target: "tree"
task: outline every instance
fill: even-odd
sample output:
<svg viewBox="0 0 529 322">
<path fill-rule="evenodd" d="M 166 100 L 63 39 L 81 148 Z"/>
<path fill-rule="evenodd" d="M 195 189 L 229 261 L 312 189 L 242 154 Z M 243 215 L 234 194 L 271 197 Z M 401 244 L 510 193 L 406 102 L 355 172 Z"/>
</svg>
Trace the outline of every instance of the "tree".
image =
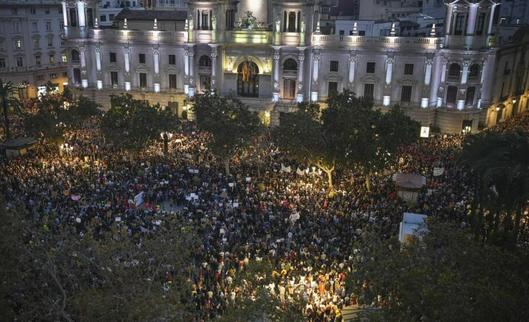
<svg viewBox="0 0 529 322">
<path fill-rule="evenodd" d="M 2 260 L 0 264 L 1 290 L 2 317 L 10 320 L 85 321 L 170 321 L 188 321 L 192 319 L 191 288 L 187 279 L 192 252 L 197 248 L 195 231 L 185 223 L 173 217 L 164 219 L 158 230 L 150 234 L 129 236 L 126 228 L 114 224 L 111 232 L 100 234 L 88 229 L 83 236 L 67 224 L 57 227 L 54 219 L 43 216 L 42 221 L 29 218 L 25 212 L 12 208 L 8 210 L 2 201 L 0 233 Z"/>
<path fill-rule="evenodd" d="M 476 178 L 475 184 L 476 194 L 474 209 L 471 222 L 478 236 L 508 245 L 514 246 L 520 237 L 520 231 L 522 224 L 525 220 L 523 213 L 529 199 L 529 135 L 521 133 L 504 133 L 487 132 L 483 134 L 468 137 L 465 141 L 463 150 L 459 160 L 461 165 L 471 169 Z"/>
<path fill-rule="evenodd" d="M 4 82 L 1 78 L 0 80 L 0 97 L 2 102 L 2 106 L 4 121 L 4 128 L 5 134 L 7 141 L 11 137 L 9 121 L 9 108 L 11 104 L 15 98 L 14 97 L 15 87 L 11 81 Z"/>
<path fill-rule="evenodd" d="M 39 137 L 54 141 L 62 141 L 63 134 L 69 123 L 70 116 L 65 108 L 65 100 L 62 95 L 48 91 L 47 94 L 40 96 L 36 104 L 36 112 L 25 115 L 24 122 L 24 126 L 27 133 Z"/>
<path fill-rule="evenodd" d="M 252 141 L 259 133 L 261 129 L 261 124 L 259 118 L 256 114 L 249 111 L 247 106 L 237 99 L 222 97 L 216 94 L 208 93 L 195 96 L 194 104 L 192 108 L 196 114 L 197 124 L 200 129 L 210 133 L 212 138 L 209 143 L 209 149 L 223 162 L 226 174 L 229 175 L 229 169 L 230 159 L 237 153 L 249 145 Z"/>
<path fill-rule="evenodd" d="M 322 119 L 319 105 L 311 103 L 303 103 L 298 105 L 297 110 L 293 113 L 286 113 L 281 115 L 279 127 L 275 128 L 273 134 L 275 143 L 292 158 L 300 162 L 305 162 L 313 164 L 326 173 L 329 192 L 331 195 L 334 191 L 333 180 L 333 174 L 336 168 L 337 159 L 345 157 L 343 149 L 343 145 L 338 145 L 339 135 L 339 129 L 342 124 L 335 124 L 334 127 L 327 123 L 323 122 L 329 118 Z"/>
<path fill-rule="evenodd" d="M 81 95 L 77 100 L 70 100 L 69 105 L 66 109 L 65 121 L 68 126 L 74 128 L 80 128 L 84 122 L 92 117 L 99 116 L 102 114 L 101 108 L 95 101 L 91 100 L 86 97 Z"/>
<path fill-rule="evenodd" d="M 400 245 L 396 238 L 381 240 L 376 234 L 366 234 L 361 242 L 355 246 L 357 251 L 352 264 L 352 271 L 348 278 L 348 288 L 358 299 L 361 304 L 372 305 L 381 309 L 383 321 L 522 321 L 529 320 L 529 311 L 525 294 L 529 286 L 528 281 L 529 273 L 526 268 L 529 263 L 529 254 L 525 248 L 511 251 L 475 241 L 469 232 L 454 224 L 428 221 L 428 231 L 422 240 L 417 239 L 408 244 Z"/>
<path fill-rule="evenodd" d="M 141 149 L 160 137 L 160 133 L 176 129 L 178 124 L 175 116 L 167 109 L 163 109 L 158 105 L 150 105 L 147 101 L 137 100 L 133 98 L 130 94 L 123 94 L 119 96 L 111 95 L 111 108 L 102 116 L 101 129 L 105 140 L 116 147 L 126 149 Z"/>
<path fill-rule="evenodd" d="M 388 166 L 391 161 L 396 160 L 395 154 L 400 146 L 411 143 L 418 138 L 419 125 L 403 114 L 399 108 L 395 107 L 385 114 L 373 109 L 372 101 L 362 98 L 357 98 L 353 92 L 347 90 L 339 94 L 331 96 L 328 101 L 328 107 L 320 112 L 317 104 L 299 104 L 297 112 L 290 114 L 282 115 L 279 126 L 275 132 L 276 143 L 281 147 L 292 157 L 301 162 L 309 162 L 314 164 L 327 174 L 329 190 L 332 194 L 333 187 L 333 173 L 337 166 L 346 169 L 362 169 L 366 177 L 366 184 L 370 190 L 370 174 Z"/>
<path fill-rule="evenodd" d="M 400 148 L 414 143 L 418 140 L 420 132 L 420 123 L 408 117 L 398 105 L 394 105 L 390 110 L 379 115 L 376 119 L 377 121 L 373 129 L 372 145 L 375 147 L 370 152 L 359 159 L 359 164 L 364 170 L 366 177 L 366 183 L 368 190 L 371 190 L 371 182 L 370 178 L 373 172 L 384 170 L 398 163 L 397 154 Z"/>
</svg>

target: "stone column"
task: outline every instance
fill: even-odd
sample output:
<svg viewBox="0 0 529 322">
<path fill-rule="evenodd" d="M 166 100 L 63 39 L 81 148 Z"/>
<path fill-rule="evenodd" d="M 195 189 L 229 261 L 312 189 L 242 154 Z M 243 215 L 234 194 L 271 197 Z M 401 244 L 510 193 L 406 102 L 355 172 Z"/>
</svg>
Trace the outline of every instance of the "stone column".
<svg viewBox="0 0 529 322">
<path fill-rule="evenodd" d="M 125 83 L 125 90 L 130 92 L 131 88 L 130 69 L 130 48 L 127 44 L 124 49 L 124 63 L 125 71 L 124 75 Z"/>
<path fill-rule="evenodd" d="M 463 68 L 461 81 L 461 85 L 465 85 L 467 83 L 468 79 L 469 70 L 470 62 L 468 61 L 464 61 L 463 64 Z"/>
<path fill-rule="evenodd" d="M 155 74 L 159 74 L 159 52 L 156 48 L 153 52 L 154 68 L 154 70 Z"/>
<path fill-rule="evenodd" d="M 62 1 L 62 7 L 63 21 L 63 25 L 64 27 L 68 27 L 69 23 L 68 22 L 68 12 L 67 5 L 66 1 Z"/>
<path fill-rule="evenodd" d="M 429 96 L 432 73 L 433 59 L 431 58 L 427 58 L 425 64 L 426 68 L 425 69 L 425 74 L 423 91 L 423 95 L 421 99 L 421 107 L 423 108 L 427 108 L 429 104 Z"/>
<path fill-rule="evenodd" d="M 193 46 L 189 46 L 185 47 L 185 68 L 187 83 L 185 86 L 185 90 L 187 87 L 186 93 L 189 97 L 193 97 L 195 95 L 194 80 L 194 50 Z"/>
<path fill-rule="evenodd" d="M 451 27 L 453 12 L 453 6 L 452 4 L 448 4 L 446 20 L 446 29 L 445 31 L 446 35 L 449 35 L 451 31 Z"/>
<path fill-rule="evenodd" d="M 282 47 L 273 47 L 274 51 L 273 60 L 274 58 L 273 67 L 273 101 L 276 102 L 279 100 L 279 89 L 280 91 L 279 84 L 279 76 L 280 62 L 279 64 L 280 56 L 280 48 Z"/>
<path fill-rule="evenodd" d="M 495 10 L 498 4 L 496 3 L 491 6 L 490 13 L 489 21 L 487 33 L 488 35 L 492 35 L 493 23 L 494 18 Z"/>
<path fill-rule="evenodd" d="M 95 50 L 96 62 L 96 71 L 100 72 L 101 70 L 101 53 L 100 48 L 97 47 Z"/>
<path fill-rule="evenodd" d="M 319 50 L 314 50 L 313 56 L 312 73 L 313 77 L 312 82 L 311 101 L 317 102 L 318 100 L 319 86 L 319 68 L 320 54 Z"/>
<path fill-rule="evenodd" d="M 428 86 L 430 85 L 432 73 L 432 68 L 433 60 L 431 59 L 427 59 L 426 61 L 426 65 L 424 83 L 427 87 Z"/>
<path fill-rule="evenodd" d="M 441 107 L 444 101 L 444 97 L 446 85 L 446 78 L 447 66 L 448 62 L 446 58 L 442 58 L 441 75 L 441 80 L 440 85 L 438 89 L 437 96 L 437 102 L 436 107 Z"/>
<path fill-rule="evenodd" d="M 81 68 L 84 69 L 86 68 L 86 52 L 85 54 L 86 49 L 85 47 L 81 47 L 79 48 L 80 54 L 80 60 Z"/>
<path fill-rule="evenodd" d="M 352 89 L 353 89 L 353 83 L 354 85 L 356 67 L 357 59 L 356 53 L 355 51 L 351 51 L 349 57 L 349 73 L 348 78 L 349 88 Z"/>
<path fill-rule="evenodd" d="M 130 72 L 130 48 L 126 47 L 124 51 L 124 60 L 125 72 L 128 73 Z"/>
<path fill-rule="evenodd" d="M 446 80 L 447 63 L 447 60 L 445 59 L 443 59 L 441 74 L 441 81 L 443 84 Z"/>
<path fill-rule="evenodd" d="M 161 89 L 160 77 L 159 72 L 159 59 L 160 55 L 159 51 L 158 46 L 157 44 L 153 50 L 153 52 L 154 70 L 155 74 L 153 78 L 153 88 L 155 93 L 159 93 Z"/>
<path fill-rule="evenodd" d="M 386 60 L 386 77 L 385 79 L 386 85 L 390 85 L 392 81 L 392 73 L 394 58 L 392 57 L 388 57 Z"/>
<path fill-rule="evenodd" d="M 216 88 L 217 67 L 218 48 L 216 47 L 218 46 L 211 46 L 211 51 L 210 55 L 212 64 L 211 73 L 211 89 L 213 92 Z"/>
<path fill-rule="evenodd" d="M 383 104 L 384 106 L 388 106 L 391 104 L 391 100 L 392 86 L 391 87 L 393 69 L 394 57 L 388 55 L 387 59 L 386 60 L 386 72 L 384 88 L 383 93 Z"/>
<path fill-rule="evenodd" d="M 304 95 L 303 78 L 305 54 L 305 48 L 299 49 L 298 60 L 298 85 L 297 102 L 300 103 L 304 101 Z"/>
<path fill-rule="evenodd" d="M 80 28 L 82 28 L 86 27 L 86 20 L 85 9 L 86 3 L 83 1 L 78 1 L 77 4 L 78 22 Z"/>
<path fill-rule="evenodd" d="M 475 27 L 479 4 L 474 3 L 470 3 L 472 4 L 469 4 L 469 16 L 467 26 L 466 34 L 469 35 L 473 35 L 475 31 Z"/>
</svg>

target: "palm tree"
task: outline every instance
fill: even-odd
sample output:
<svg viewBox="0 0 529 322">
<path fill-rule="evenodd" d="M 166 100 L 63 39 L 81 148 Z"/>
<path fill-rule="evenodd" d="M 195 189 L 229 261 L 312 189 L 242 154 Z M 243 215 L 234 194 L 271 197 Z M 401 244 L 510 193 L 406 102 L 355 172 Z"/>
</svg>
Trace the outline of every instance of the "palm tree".
<svg viewBox="0 0 529 322">
<path fill-rule="evenodd" d="M 1 79 L 0 80 L 0 97 L 2 101 L 2 106 L 4 117 L 4 125 L 6 137 L 6 140 L 10 139 L 10 135 L 9 122 L 8 113 L 10 102 L 10 101 L 15 90 L 15 87 L 12 82 L 9 81 L 5 82 Z"/>
<path fill-rule="evenodd" d="M 481 214 L 487 213 L 486 218 L 480 218 L 475 214 L 474 223 L 478 223 L 477 232 L 485 228 L 488 233 L 482 237 L 489 238 L 492 232 L 497 238 L 502 227 L 504 240 L 511 245 L 518 240 L 524 207 L 529 199 L 529 135 L 522 133 L 498 133 L 490 132 L 483 135 L 472 136 L 465 142 L 465 146 L 461 155 L 460 162 L 472 169 L 476 177 L 477 200 Z M 485 219 L 487 228 L 483 226 L 483 219 Z"/>
</svg>

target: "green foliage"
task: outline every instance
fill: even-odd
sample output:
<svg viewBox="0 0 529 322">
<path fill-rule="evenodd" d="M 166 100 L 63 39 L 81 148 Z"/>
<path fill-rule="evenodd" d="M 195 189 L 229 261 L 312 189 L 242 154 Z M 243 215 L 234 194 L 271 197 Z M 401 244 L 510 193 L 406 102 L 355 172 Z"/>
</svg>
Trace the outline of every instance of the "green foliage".
<svg viewBox="0 0 529 322">
<path fill-rule="evenodd" d="M 262 127 L 258 115 L 249 111 L 247 106 L 237 99 L 222 97 L 215 94 L 209 93 L 195 96 L 194 104 L 192 108 L 196 114 L 197 123 L 200 129 L 210 133 L 213 136 L 208 148 L 218 157 L 225 162 L 226 171 L 229 175 L 229 161 L 232 156 L 239 152 L 250 144 L 255 136 L 258 135 Z"/>
<path fill-rule="evenodd" d="M 99 116 L 102 114 L 100 107 L 95 101 L 91 100 L 84 96 L 80 96 L 76 101 L 69 101 L 70 105 L 66 111 L 65 119 L 68 126 L 75 128 L 81 127 L 84 122 L 92 117 Z"/>
<path fill-rule="evenodd" d="M 190 285 L 187 280 L 191 250 L 197 247 L 195 233 L 173 218 L 165 220 L 156 233 L 140 238 L 130 237 L 126 231 L 115 226 L 113 232 L 94 239 L 90 230 L 81 238 L 72 227 L 50 228 L 45 217 L 43 221 L 37 224 L 22 212 L 6 211 L 2 202 L 0 233 L 0 248 L 2 255 L 0 266 L 0 276 L 3 281 L 0 285 L 2 314 L 2 319 L 29 321 L 162 321 L 182 321 L 191 320 L 193 312 Z"/>
<path fill-rule="evenodd" d="M 37 102 L 37 111 L 38 112 L 26 115 L 24 122 L 25 129 L 28 134 L 38 137 L 45 138 L 51 140 L 58 140 L 62 139 L 63 134 L 68 125 L 70 118 L 67 111 L 64 107 L 64 103 L 65 101 L 62 95 L 54 94 L 47 94 L 42 96 L 41 96 Z"/>
<path fill-rule="evenodd" d="M 478 204 L 472 223 L 478 233 L 487 232 L 485 238 L 506 239 L 503 241 L 514 245 L 519 238 L 520 229 L 523 219 L 523 210 L 529 199 L 529 135 L 521 133 L 507 133 L 485 132 L 484 134 L 469 136 L 464 143 L 464 148 L 459 160 L 461 165 L 464 165 L 471 169 L 476 177 L 476 197 Z"/>
<path fill-rule="evenodd" d="M 177 128 L 177 118 L 168 110 L 162 110 L 159 105 L 150 105 L 147 101 L 137 100 L 133 98 L 130 94 L 123 94 L 119 96 L 111 96 L 111 109 L 102 116 L 101 129 L 106 141 L 116 147 L 126 149 L 139 149 L 143 148 L 155 140 L 160 138 L 160 133 L 167 131 L 171 131 Z"/>
<path fill-rule="evenodd" d="M 302 103 L 298 105 L 297 111 L 293 113 L 285 113 L 281 114 L 279 126 L 272 130 L 275 143 L 292 157 L 302 162 L 334 164 L 334 155 L 332 155 L 332 151 L 328 151 L 328 139 L 324 137 L 323 126 L 319 118 L 320 114 L 319 105 L 315 104 Z"/>
<path fill-rule="evenodd" d="M 396 106 L 384 114 L 377 110 L 373 110 L 373 102 L 364 98 L 357 98 L 353 92 L 345 91 L 329 98 L 328 107 L 320 113 L 318 104 L 301 104 L 295 113 L 286 114 L 281 116 L 280 125 L 274 132 L 275 142 L 294 158 L 302 162 L 309 162 L 315 164 L 328 174 L 329 184 L 332 189 L 332 173 L 337 165 L 343 168 L 361 168 L 367 174 L 384 168 L 396 161 L 396 152 L 401 146 L 412 143 L 417 140 L 420 128 L 419 124 L 408 117 Z"/>
<path fill-rule="evenodd" d="M 4 121 L 3 119 L 4 127 L 4 132 L 7 140 L 11 137 L 9 121 L 9 115 L 8 117 L 10 107 L 15 108 L 18 104 L 18 100 L 14 97 L 15 91 L 15 87 L 13 83 L 9 81 L 5 82 L 0 78 L 0 98 L 2 105 L 2 110 Z"/>
<path fill-rule="evenodd" d="M 529 263 L 529 255 L 526 250 L 507 251 L 493 246 L 483 245 L 475 241 L 470 234 L 456 225 L 434 222 L 428 222 L 429 231 L 421 242 L 417 240 L 402 248 L 396 239 L 381 241 L 377 235 L 367 235 L 358 247 L 359 251 L 355 257 L 348 283 L 349 288 L 358 296 L 361 304 L 374 305 L 381 308 L 384 321 L 438 321 L 442 322 L 473 321 L 527 321 L 529 317 L 529 309 L 526 292 L 529 287 L 529 272 L 526 268 Z"/>
</svg>

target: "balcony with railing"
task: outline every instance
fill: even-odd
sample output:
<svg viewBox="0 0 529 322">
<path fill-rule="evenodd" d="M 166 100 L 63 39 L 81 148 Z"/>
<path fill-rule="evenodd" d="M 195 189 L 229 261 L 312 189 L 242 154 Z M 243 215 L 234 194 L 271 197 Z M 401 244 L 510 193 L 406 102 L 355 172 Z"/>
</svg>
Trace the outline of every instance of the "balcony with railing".
<svg viewBox="0 0 529 322">
<path fill-rule="evenodd" d="M 470 36 L 456 35 L 449 35 L 445 37 L 444 47 L 451 49 L 480 49 L 492 47 L 495 45 L 495 38 L 492 36 L 478 36 L 474 35 Z"/>
<path fill-rule="evenodd" d="M 171 45 L 182 44 L 187 41 L 186 32 L 180 31 L 165 31 L 151 30 L 147 31 L 122 29 L 91 29 L 83 31 L 77 28 L 68 28 L 66 32 L 65 32 L 62 37 L 71 41 L 81 40 L 88 38 L 99 41 L 104 41 L 110 43 L 145 43 L 149 44 L 158 43 L 162 43 Z"/>
<path fill-rule="evenodd" d="M 224 40 L 226 42 L 241 44 L 253 45 L 260 44 L 272 44 L 272 32 L 267 30 L 234 30 L 232 31 L 227 31 L 223 34 L 225 35 Z"/>
<path fill-rule="evenodd" d="M 318 35 L 316 34 L 312 36 L 312 44 L 316 46 L 327 47 L 375 47 L 397 49 L 405 48 L 416 49 L 422 49 L 435 50 L 439 48 L 442 42 L 442 38 L 426 37 L 394 37 L 390 36 L 386 37 L 383 36 L 379 37 L 353 36 L 327 35 Z"/>
</svg>

